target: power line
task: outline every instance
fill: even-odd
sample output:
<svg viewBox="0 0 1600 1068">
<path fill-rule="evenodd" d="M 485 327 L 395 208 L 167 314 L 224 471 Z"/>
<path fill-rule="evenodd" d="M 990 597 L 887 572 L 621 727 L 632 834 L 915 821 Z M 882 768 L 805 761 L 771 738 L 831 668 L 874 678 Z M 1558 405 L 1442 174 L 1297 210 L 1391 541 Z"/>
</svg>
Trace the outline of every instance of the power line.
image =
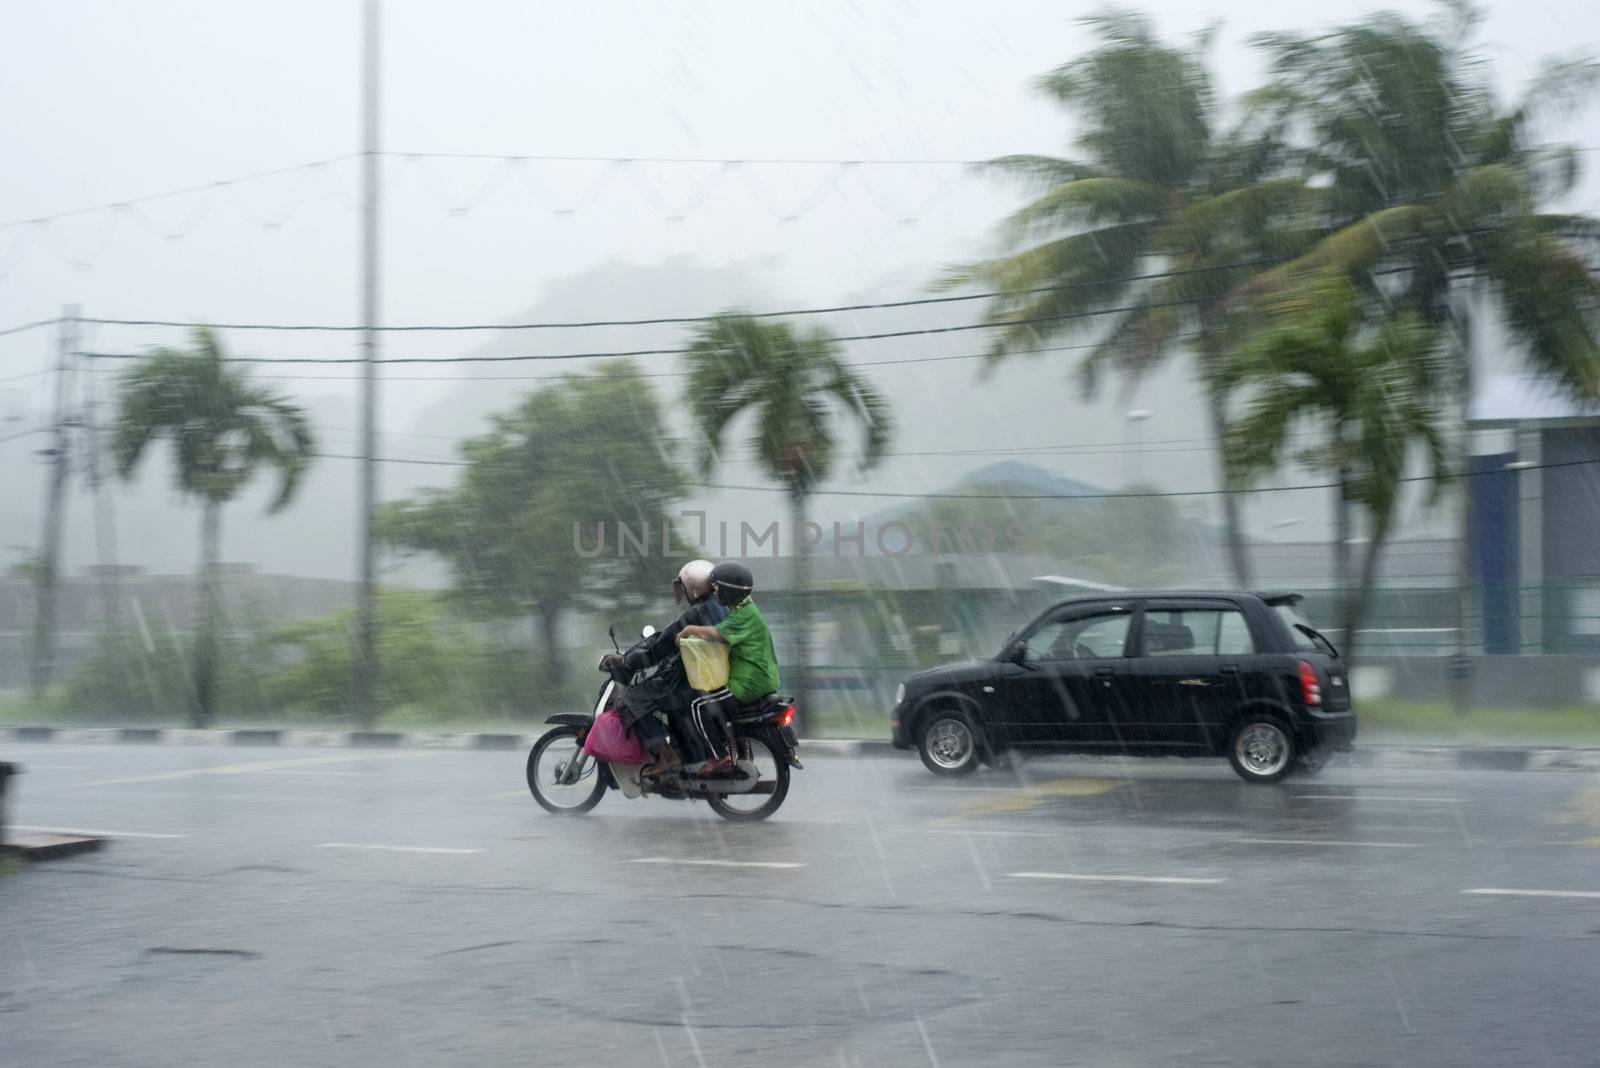
<svg viewBox="0 0 1600 1068">
<path fill-rule="evenodd" d="M 1337 489 L 1340 485 L 1335 482 L 1258 487 L 1247 491 L 1220 489 L 1176 491 L 1135 491 L 1081 494 L 1036 494 L 1026 493 L 1002 494 L 947 493 L 943 492 L 921 493 L 855 490 L 814 490 L 814 495 L 913 499 L 998 500 L 1049 500 L 1136 499 L 1221 496 L 1233 491 L 1245 496 L 1261 493 L 1273 493 Z M 785 488 L 772 486 L 751 486 L 705 483 L 702 488 L 733 491 L 788 493 Z M 1533 465 L 1515 470 L 1544 470 L 1600 463 L 1600 458 Z M 1404 476 L 1396 481 L 1404 483 L 1430 482 L 1440 480 L 1432 475 Z M 1499 471 L 1478 471 L 1443 478 L 1462 477 L 1471 478 L 1503 473 Z"/>
<path fill-rule="evenodd" d="M 574 162 L 626 166 L 636 164 L 674 165 L 712 165 L 727 168 L 773 166 L 826 166 L 838 168 L 897 167 L 974 167 L 991 163 L 991 159 L 918 158 L 884 159 L 856 158 L 724 158 L 672 156 L 616 156 L 419 152 L 383 152 L 381 156 L 404 160 L 439 159 L 500 161 L 513 164 L 525 162 Z M 219 189 L 298 172 L 319 169 L 356 158 L 357 153 L 343 155 L 215 180 L 156 193 L 0 223 L 0 230 L 46 223 L 106 211 L 122 211 L 137 205 Z M 1600 152 L 1600 146 L 1567 146 L 1581 152 Z"/>
<path fill-rule="evenodd" d="M 383 359 L 379 363 L 403 363 L 446 364 L 463 362 L 598 358 L 621 358 L 640 355 L 682 355 L 688 350 L 648 350 L 635 353 L 609 353 L 573 354 L 568 356 L 422 357 Z M 984 359 L 992 355 L 988 351 L 962 354 L 856 361 L 849 364 L 851 369 Z M 412 377 L 386 377 L 385 381 L 454 382 L 498 381 L 560 381 L 571 377 L 571 373 L 522 376 L 496 376 L 457 378 L 438 376 Z M 361 362 L 359 358 L 336 357 L 228 357 L 225 362 L 256 364 L 352 364 Z M 1009 350 L 1007 355 L 1027 355 L 1086 350 L 1097 347 L 1094 343 Z M 360 376 L 343 376 L 263 375 L 259 377 L 293 381 L 361 381 Z M 134 360 L 146 358 L 145 354 L 85 352 L 84 357 L 89 359 Z M 679 378 L 689 376 L 692 372 L 682 370 L 661 372 L 634 372 L 639 378 Z M 1173 340 L 1188 340 L 1194 335 L 1181 335 Z"/>
<path fill-rule="evenodd" d="M 1289 261 L 1283 258 L 1259 258 L 1250 260 L 1037 287 L 1014 291 L 986 291 L 977 293 L 755 312 L 733 311 L 703 315 L 630 319 L 563 321 L 498 324 L 418 324 L 379 327 L 384 332 L 437 332 L 516 331 L 671 325 L 686 325 L 709 322 L 731 314 L 753 319 L 782 318 L 983 301 L 1003 297 L 1073 291 L 1246 268 L 1279 265 Z M 181 320 L 90 318 L 82 321 L 93 324 L 137 327 L 184 328 L 207 327 L 222 330 L 294 332 L 356 332 L 360 326 L 324 324 L 236 323 L 211 323 Z M 983 326 L 1013 325 L 1006 321 Z M 1177 303 L 1197 303 L 1197 298 Z M 949 329 L 973 329 L 982 327 L 961 327 Z M 1014 320 L 1019 323 L 1043 320 Z"/>
<path fill-rule="evenodd" d="M 974 166 L 989 163 L 986 159 L 917 158 L 882 159 L 854 158 L 721 158 L 669 156 L 647 157 L 642 156 L 620 157 L 570 155 L 514 155 L 490 153 L 406 152 L 385 152 L 383 156 L 406 159 L 441 159 L 548 162 L 576 162 L 622 164 L 640 163 L 739 166 L 745 165 L 764 166 Z"/>
<path fill-rule="evenodd" d="M 52 373 L 53 368 L 46 368 L 35 371 L 0 379 L 0 385 L 8 384 L 16 382 L 39 377 Z"/>
<path fill-rule="evenodd" d="M 231 186 L 306 170 L 316 169 L 355 158 L 354 153 L 204 183 L 144 196 L 99 204 L 71 210 L 0 223 L 0 230 L 32 225 L 40 225 L 63 219 L 106 211 L 122 211 L 137 205 Z"/>
<path fill-rule="evenodd" d="M 6 443 L 42 433 L 47 432 L 54 428 L 48 427 L 35 427 L 30 429 L 14 432 L 0 437 L 0 444 Z"/>
<path fill-rule="evenodd" d="M 0 329 L 0 336 L 8 336 L 55 325 L 61 321 L 57 318 L 19 324 L 8 328 Z"/>
<path fill-rule="evenodd" d="M 1140 499 L 1220 496 L 1231 491 L 1223 489 L 1172 491 L 1133 491 L 1078 494 L 992 493 L 913 492 L 817 489 L 813 495 L 931 500 L 1073 500 Z M 1329 482 L 1279 486 L 1267 486 L 1239 492 L 1244 495 L 1336 489 L 1339 484 Z M 376 457 L 379 462 L 460 468 L 473 466 L 473 461 L 390 457 Z M 725 491 L 787 493 L 786 488 L 775 486 L 754 486 L 705 483 L 699 488 Z M 1521 466 L 1514 471 L 1559 469 L 1600 463 L 1600 458 Z M 354 454 L 317 453 L 318 458 L 358 461 L 365 458 Z M 1439 480 L 1433 475 L 1404 476 L 1397 481 L 1404 483 L 1429 482 Z M 1508 472 L 1500 471 L 1477 471 L 1444 478 L 1475 478 Z"/>
<path fill-rule="evenodd" d="M 579 162 L 624 165 L 640 163 L 718 165 L 726 167 L 751 166 L 972 166 L 987 162 L 982 160 L 933 159 L 785 159 L 776 158 L 718 159 L 687 157 L 599 157 L 589 156 L 382 152 L 381 157 L 403 159 L 457 159 L 494 160 L 508 162 Z M 192 185 L 157 193 L 0 223 L 0 230 L 38 224 L 105 211 L 125 210 L 133 206 L 329 166 L 356 158 L 358 153 L 341 155 Z"/>
<path fill-rule="evenodd" d="M 379 462 L 415 465 L 460 467 L 472 466 L 469 461 L 414 458 L 385 456 L 379 456 L 372 458 Z M 331 459 L 355 461 L 364 461 L 366 457 L 354 454 L 322 453 L 313 453 L 314 457 L 320 459 Z"/>
<path fill-rule="evenodd" d="M 835 336 L 833 340 L 839 342 L 870 341 L 974 331 L 1049 322 L 1080 320 L 1124 313 L 1190 305 L 1202 302 L 1200 297 L 1182 300 L 1123 306 L 1088 311 L 941 327 L 931 327 Z M 383 364 L 452 364 L 620 359 L 684 355 L 692 352 L 689 347 L 568 353 L 403 357 L 385 357 L 375 362 Z M 225 362 L 256 364 L 354 364 L 365 362 L 361 357 L 226 357 Z M 96 353 L 85 353 L 91 359 L 129 360 L 145 358 L 141 353 Z M 936 358 L 923 357 L 902 362 L 933 362 Z M 953 358 L 980 358 L 989 354 L 984 353 Z M 1023 354 L 1031 350 L 1008 350 L 1007 354 Z M 103 319 L 86 321 L 104 323 Z"/>
</svg>

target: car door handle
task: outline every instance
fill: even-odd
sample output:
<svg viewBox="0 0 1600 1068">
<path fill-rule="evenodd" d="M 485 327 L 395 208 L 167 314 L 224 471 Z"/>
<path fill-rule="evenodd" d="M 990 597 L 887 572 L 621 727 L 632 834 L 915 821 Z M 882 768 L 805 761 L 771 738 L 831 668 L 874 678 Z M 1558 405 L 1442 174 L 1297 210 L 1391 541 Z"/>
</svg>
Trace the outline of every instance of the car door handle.
<svg viewBox="0 0 1600 1068">
<path fill-rule="evenodd" d="M 1114 676 L 1115 672 L 1113 668 L 1109 667 L 1100 667 L 1095 669 L 1095 676 L 1103 678 L 1110 678 Z"/>
<path fill-rule="evenodd" d="M 1237 665 L 1223 665 L 1219 668 L 1219 672 L 1224 675 L 1238 675 L 1240 670 Z"/>
</svg>

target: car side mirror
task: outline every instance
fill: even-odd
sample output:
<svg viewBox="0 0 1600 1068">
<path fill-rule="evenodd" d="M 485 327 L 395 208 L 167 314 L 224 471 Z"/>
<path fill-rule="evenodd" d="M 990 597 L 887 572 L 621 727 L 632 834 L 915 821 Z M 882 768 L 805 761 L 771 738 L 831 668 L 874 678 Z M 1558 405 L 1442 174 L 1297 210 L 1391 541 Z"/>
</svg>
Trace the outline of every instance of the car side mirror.
<svg viewBox="0 0 1600 1068">
<path fill-rule="evenodd" d="M 1024 640 L 1018 639 L 1010 642 L 1002 652 L 1000 660 L 1007 662 L 1022 664 L 1025 660 L 1028 649 L 1028 643 Z"/>
<path fill-rule="evenodd" d="M 642 628 L 642 637 L 646 639 L 651 638 L 656 632 L 656 628 L 648 624 Z"/>
</svg>

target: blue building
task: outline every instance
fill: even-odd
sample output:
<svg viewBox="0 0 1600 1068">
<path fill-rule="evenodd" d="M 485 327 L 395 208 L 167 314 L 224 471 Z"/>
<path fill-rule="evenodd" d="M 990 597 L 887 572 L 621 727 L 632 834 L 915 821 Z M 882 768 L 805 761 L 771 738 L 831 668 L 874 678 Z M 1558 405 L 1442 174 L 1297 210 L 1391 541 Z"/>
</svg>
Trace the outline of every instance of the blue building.
<svg viewBox="0 0 1600 1068">
<path fill-rule="evenodd" d="M 1473 447 L 1469 501 L 1469 547 L 1480 649 L 1487 654 L 1536 653 L 1600 653 L 1600 406 L 1578 406 L 1538 379 L 1497 375 L 1484 380 L 1471 412 Z"/>
</svg>

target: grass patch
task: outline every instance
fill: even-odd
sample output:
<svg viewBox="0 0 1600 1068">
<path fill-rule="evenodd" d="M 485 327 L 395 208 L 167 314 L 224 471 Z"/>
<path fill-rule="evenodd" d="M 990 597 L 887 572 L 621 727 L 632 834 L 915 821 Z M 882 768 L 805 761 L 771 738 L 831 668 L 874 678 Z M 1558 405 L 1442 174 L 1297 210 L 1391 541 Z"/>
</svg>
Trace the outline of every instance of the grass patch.
<svg viewBox="0 0 1600 1068">
<path fill-rule="evenodd" d="M 1541 744 L 1561 746 L 1600 745 L 1600 707 L 1583 705 L 1551 708 L 1505 709 L 1477 708 L 1465 715 L 1459 715 L 1442 702 L 1418 702 L 1387 699 L 1370 699 L 1357 702 L 1361 742 L 1434 742 L 1446 744 Z"/>
<path fill-rule="evenodd" d="M 890 735 L 889 716 L 884 710 L 876 708 L 841 709 L 831 709 L 811 715 L 802 725 L 807 736 L 819 738 L 865 739 L 887 739 Z"/>
</svg>

